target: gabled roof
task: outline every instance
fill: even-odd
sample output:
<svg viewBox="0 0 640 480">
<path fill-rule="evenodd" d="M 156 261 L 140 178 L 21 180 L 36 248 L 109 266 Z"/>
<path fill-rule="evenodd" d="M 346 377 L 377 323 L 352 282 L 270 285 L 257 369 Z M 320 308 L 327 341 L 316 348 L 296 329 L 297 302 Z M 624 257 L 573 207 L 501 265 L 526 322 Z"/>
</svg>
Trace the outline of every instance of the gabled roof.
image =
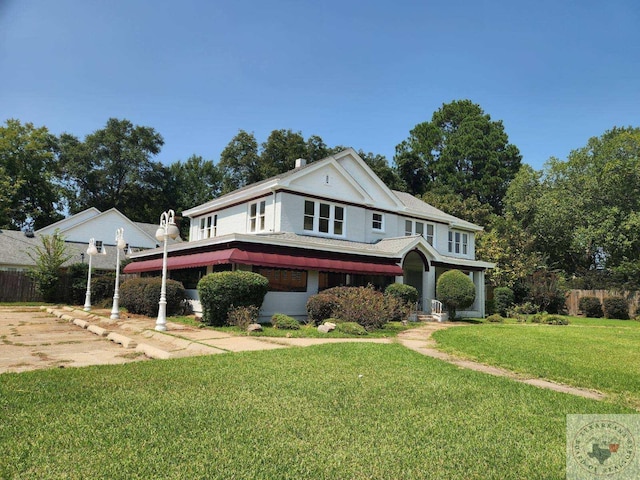
<svg viewBox="0 0 640 480">
<path fill-rule="evenodd" d="M 445 223 L 453 227 L 473 231 L 482 231 L 482 227 L 448 214 L 407 193 L 389 189 L 353 149 L 349 148 L 336 154 L 288 171 L 262 181 L 251 184 L 205 203 L 182 212 L 184 216 L 194 217 L 273 192 L 282 189 L 300 190 L 296 182 L 306 175 L 310 175 L 317 170 L 330 166 L 343 177 L 362 198 L 362 204 L 369 206 L 379 206 L 382 196 L 386 201 L 390 209 L 402 214 Z M 371 188 L 377 189 L 374 199 L 366 186 L 359 183 L 363 181 Z M 302 191 L 302 193 L 315 193 L 310 191 Z M 332 198 L 339 201 L 341 198 Z"/>
<path fill-rule="evenodd" d="M 35 232 L 38 234 L 52 234 L 57 230 L 62 234 L 66 236 L 73 229 L 79 226 L 98 221 L 102 218 L 114 214 L 120 218 L 120 223 L 124 226 L 126 231 L 133 229 L 138 231 L 142 235 L 148 238 L 150 244 L 158 244 L 154 236 L 159 224 L 154 224 L 132 221 L 118 210 L 114 207 L 101 213 L 95 206 L 90 208 L 42 228 Z M 169 243 L 174 243 L 182 241 L 179 237 L 175 240 L 169 240 Z"/>
<path fill-rule="evenodd" d="M 399 199 L 406 208 L 408 213 L 421 216 L 429 219 L 438 220 L 447 223 L 451 226 L 467 230 L 478 231 L 482 231 L 483 227 L 477 225 L 446 213 L 408 193 L 394 190 L 393 192 Z"/>
<path fill-rule="evenodd" d="M 381 181 L 364 161 L 351 147 L 336 154 L 288 171 L 262 181 L 251 184 L 219 197 L 205 203 L 182 212 L 184 216 L 193 217 L 236 203 L 281 189 L 293 188 L 295 181 L 315 171 L 330 165 L 345 179 L 350 183 L 352 188 L 364 198 L 363 204 L 374 205 L 379 199 L 372 198 L 369 193 L 354 177 L 352 173 L 343 166 L 343 162 L 348 158 L 353 159 L 361 170 L 369 178 L 370 182 L 374 183 L 385 192 L 388 199 L 398 208 L 402 208 L 402 204 L 389 188 Z"/>
</svg>

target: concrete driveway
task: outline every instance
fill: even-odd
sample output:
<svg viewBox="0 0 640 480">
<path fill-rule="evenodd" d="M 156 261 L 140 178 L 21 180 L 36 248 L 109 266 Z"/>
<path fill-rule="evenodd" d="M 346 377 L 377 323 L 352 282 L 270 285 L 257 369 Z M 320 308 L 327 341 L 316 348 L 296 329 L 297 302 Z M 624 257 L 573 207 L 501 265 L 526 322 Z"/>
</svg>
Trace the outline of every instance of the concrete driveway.
<svg viewBox="0 0 640 480">
<path fill-rule="evenodd" d="M 42 310 L 37 307 L 0 307 L 0 373 L 9 372 L 19 372 L 36 369 L 56 367 L 75 367 L 99 364 L 119 364 L 147 359 L 144 354 L 125 350 L 121 346 L 90 333 L 85 330 Z"/>
</svg>

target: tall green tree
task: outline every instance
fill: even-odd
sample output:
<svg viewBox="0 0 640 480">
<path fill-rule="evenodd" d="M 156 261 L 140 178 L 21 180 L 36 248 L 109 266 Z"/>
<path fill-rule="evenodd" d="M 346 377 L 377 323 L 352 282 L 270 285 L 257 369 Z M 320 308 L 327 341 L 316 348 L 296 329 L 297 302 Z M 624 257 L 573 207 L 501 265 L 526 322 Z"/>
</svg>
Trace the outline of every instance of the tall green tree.
<svg viewBox="0 0 640 480">
<path fill-rule="evenodd" d="M 193 155 L 184 162 L 178 161 L 169 166 L 171 178 L 170 186 L 167 190 L 174 201 L 172 207 L 177 213 L 207 202 L 219 196 L 222 190 L 222 174 L 216 165 L 210 160 L 204 160 L 202 156 Z M 181 238 L 188 238 L 188 222 L 180 222 Z"/>
<path fill-rule="evenodd" d="M 104 210 L 115 207 L 131 219 L 141 221 L 156 221 L 149 217 L 148 210 L 154 210 L 152 206 L 140 203 L 156 199 L 162 186 L 157 184 L 158 178 L 166 175 L 161 164 L 152 162 L 152 157 L 158 154 L 164 142 L 163 137 L 152 128 L 134 125 L 129 120 L 112 118 L 107 121 L 106 126 L 88 135 L 81 141 L 69 134 L 63 134 L 60 139 L 61 157 L 70 209 L 72 214 L 92 206 Z"/>
<path fill-rule="evenodd" d="M 436 187 L 444 186 L 465 197 L 476 196 L 480 202 L 491 205 L 495 213 L 501 213 L 503 205 L 503 198 L 510 182 L 517 172 L 521 163 L 521 156 L 518 149 L 510 143 L 501 121 L 492 121 L 489 115 L 484 113 L 481 107 L 468 100 L 458 100 L 444 105 L 433 114 L 431 121 L 418 124 L 410 132 L 410 137 L 397 146 L 394 159 L 400 176 L 406 183 L 411 193 L 422 194 Z"/>
<path fill-rule="evenodd" d="M 390 166 L 385 156 L 370 152 L 366 153 L 362 150 L 358 150 L 358 154 L 381 180 L 390 188 L 394 190 L 406 191 L 407 187 L 404 181 L 400 177 L 395 169 Z"/>
<path fill-rule="evenodd" d="M 262 145 L 260 157 L 260 165 L 263 178 L 268 178 L 290 170 L 294 167 L 295 159 L 302 158 L 309 159 L 307 143 L 301 133 L 290 130 L 281 129 L 272 131 L 267 139 Z M 316 143 L 311 143 L 312 146 L 318 145 L 317 139 L 320 137 L 316 137 Z"/>
<path fill-rule="evenodd" d="M 227 193 L 249 184 L 257 182 L 264 179 L 260 166 L 260 158 L 258 148 L 258 143 L 253 133 L 249 133 L 241 129 L 238 134 L 232 139 L 222 152 L 219 160 L 218 167 L 222 173 L 223 181 L 222 193 Z"/>
<path fill-rule="evenodd" d="M 58 172 L 56 163 L 58 146 L 56 137 L 50 133 L 46 127 L 36 127 L 31 123 L 22 124 L 18 119 L 8 119 L 0 129 L 0 173 L 2 177 L 1 183 L 5 184 L 0 193 L 0 227 L 19 229 L 37 229 L 50 224 L 62 218 L 61 210 L 63 210 L 61 190 L 56 181 Z"/>
<path fill-rule="evenodd" d="M 544 189 L 537 199 L 536 214 L 532 229 L 537 238 L 538 248 L 549 256 L 554 265 L 570 273 L 593 269 L 613 268 L 628 262 L 640 262 L 640 128 L 629 128 L 611 129 L 599 137 L 590 138 L 585 147 L 572 151 L 565 162 L 554 158 L 546 165 L 543 185 Z"/>
</svg>

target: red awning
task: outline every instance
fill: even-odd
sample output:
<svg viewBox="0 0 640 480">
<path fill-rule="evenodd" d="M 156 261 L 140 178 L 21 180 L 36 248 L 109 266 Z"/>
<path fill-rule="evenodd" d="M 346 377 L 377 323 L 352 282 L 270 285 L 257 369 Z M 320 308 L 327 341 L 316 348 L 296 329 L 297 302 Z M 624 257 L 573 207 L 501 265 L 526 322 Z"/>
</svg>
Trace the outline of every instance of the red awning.
<svg viewBox="0 0 640 480">
<path fill-rule="evenodd" d="M 347 260 L 298 256 L 283 254 L 244 251 L 237 248 L 187 255 L 168 257 L 167 262 L 167 269 L 182 269 L 213 265 L 234 263 L 267 267 L 340 272 L 345 273 L 392 275 L 401 276 L 403 272 L 400 266 L 388 262 L 379 263 L 371 261 L 357 260 Z M 124 273 L 134 273 L 152 271 L 158 271 L 162 269 L 162 258 L 129 263 L 124 269 Z"/>
</svg>

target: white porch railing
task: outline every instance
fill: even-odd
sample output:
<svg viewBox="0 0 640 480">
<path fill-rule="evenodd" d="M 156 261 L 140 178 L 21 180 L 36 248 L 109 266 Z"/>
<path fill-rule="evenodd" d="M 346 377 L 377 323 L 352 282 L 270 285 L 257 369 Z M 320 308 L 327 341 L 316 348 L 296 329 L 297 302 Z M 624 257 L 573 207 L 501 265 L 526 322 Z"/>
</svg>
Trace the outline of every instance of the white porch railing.
<svg viewBox="0 0 640 480">
<path fill-rule="evenodd" d="M 435 318 L 438 322 L 446 321 L 449 315 L 445 312 L 443 312 L 443 306 L 441 301 L 435 300 L 431 300 L 431 316 Z"/>
</svg>

